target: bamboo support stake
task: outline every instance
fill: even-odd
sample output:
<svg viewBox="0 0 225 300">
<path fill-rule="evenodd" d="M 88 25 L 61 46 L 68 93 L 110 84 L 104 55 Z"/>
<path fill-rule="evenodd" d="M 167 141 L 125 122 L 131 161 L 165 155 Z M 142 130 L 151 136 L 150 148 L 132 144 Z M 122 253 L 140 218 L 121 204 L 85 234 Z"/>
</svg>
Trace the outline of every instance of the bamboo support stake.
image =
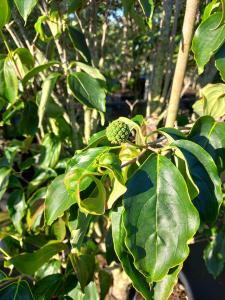
<svg viewBox="0 0 225 300">
<path fill-rule="evenodd" d="M 166 127 L 173 127 L 176 120 L 177 115 L 179 106 L 180 97 L 182 89 L 186 68 L 193 35 L 195 22 L 196 17 L 199 3 L 199 0 L 186 0 L 186 7 L 184 20 L 183 27 L 183 39 L 180 46 L 173 82 L 172 87 L 166 122 Z"/>
</svg>

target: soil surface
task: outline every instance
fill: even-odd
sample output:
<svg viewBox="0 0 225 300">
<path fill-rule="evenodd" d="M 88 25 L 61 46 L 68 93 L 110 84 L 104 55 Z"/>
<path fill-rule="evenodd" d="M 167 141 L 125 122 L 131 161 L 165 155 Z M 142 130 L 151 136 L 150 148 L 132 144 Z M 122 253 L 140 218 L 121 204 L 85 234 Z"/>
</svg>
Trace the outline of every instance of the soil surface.
<svg viewBox="0 0 225 300">
<path fill-rule="evenodd" d="M 169 298 L 169 300 L 187 300 L 189 299 L 187 295 L 186 294 L 184 287 L 181 283 L 178 282 L 176 286 L 175 285 L 174 290 L 173 292 Z"/>
</svg>

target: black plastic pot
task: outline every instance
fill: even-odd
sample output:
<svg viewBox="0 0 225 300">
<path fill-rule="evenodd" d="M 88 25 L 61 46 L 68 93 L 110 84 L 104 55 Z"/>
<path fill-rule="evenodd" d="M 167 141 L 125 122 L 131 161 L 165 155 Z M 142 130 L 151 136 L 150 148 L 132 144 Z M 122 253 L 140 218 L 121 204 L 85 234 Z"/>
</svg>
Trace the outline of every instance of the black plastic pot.
<svg viewBox="0 0 225 300">
<path fill-rule="evenodd" d="M 191 245 L 191 249 L 190 254 L 184 265 L 181 275 L 182 274 L 180 279 L 184 286 L 186 291 L 191 291 L 191 300 L 225 300 L 225 271 L 215 280 L 212 275 L 209 274 L 206 268 L 205 263 L 203 259 L 203 252 L 206 245 L 205 243 L 196 243 L 198 244 Z M 182 280 L 183 277 L 184 283 Z"/>
</svg>

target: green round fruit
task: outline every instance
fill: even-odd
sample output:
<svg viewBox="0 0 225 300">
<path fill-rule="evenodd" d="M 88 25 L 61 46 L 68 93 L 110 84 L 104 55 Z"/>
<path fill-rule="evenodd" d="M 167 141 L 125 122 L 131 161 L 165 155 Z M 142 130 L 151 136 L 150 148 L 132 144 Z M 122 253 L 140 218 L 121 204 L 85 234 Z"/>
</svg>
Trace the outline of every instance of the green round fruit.
<svg viewBox="0 0 225 300">
<path fill-rule="evenodd" d="M 131 132 L 130 131 L 129 126 L 125 123 L 121 121 L 117 120 L 116 120 L 109 124 L 109 125 L 106 130 L 106 135 L 109 141 L 113 144 L 118 144 L 125 143 L 129 138 Z"/>
</svg>

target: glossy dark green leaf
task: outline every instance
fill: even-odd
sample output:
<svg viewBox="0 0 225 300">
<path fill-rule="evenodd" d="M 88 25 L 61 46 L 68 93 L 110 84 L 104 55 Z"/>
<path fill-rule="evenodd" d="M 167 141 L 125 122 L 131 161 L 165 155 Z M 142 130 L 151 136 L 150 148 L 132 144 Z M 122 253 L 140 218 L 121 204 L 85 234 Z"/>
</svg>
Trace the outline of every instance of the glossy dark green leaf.
<svg viewBox="0 0 225 300">
<path fill-rule="evenodd" d="M 68 226 L 71 233 L 71 245 L 75 248 L 80 248 L 81 245 L 89 227 L 89 225 L 93 217 L 93 216 L 89 214 L 87 215 L 76 209 L 76 207 L 72 206 L 70 209 L 70 214 L 68 222 Z"/>
<path fill-rule="evenodd" d="M 38 281 L 35 286 L 33 291 L 35 299 L 38 300 L 51 300 L 54 296 L 58 296 L 59 294 L 60 289 L 62 288 L 63 280 L 63 275 L 61 274 L 51 274 L 53 275 L 49 275 Z"/>
<path fill-rule="evenodd" d="M 17 231 L 21 234 L 23 230 L 23 225 L 22 220 L 25 215 L 26 210 L 27 206 L 25 200 L 25 196 L 22 190 L 16 190 L 11 193 L 9 198 L 7 202 L 7 205 L 10 217 Z"/>
<path fill-rule="evenodd" d="M 68 172 L 70 169 L 74 169 L 72 168 L 77 167 L 91 171 L 94 171 L 96 167 L 96 163 L 102 154 L 109 152 L 110 148 L 111 147 L 104 146 L 103 147 L 99 147 L 91 148 L 87 150 L 82 151 L 74 155 L 74 157 L 69 161 L 68 166 Z"/>
<path fill-rule="evenodd" d="M 221 274 L 224 268 L 225 258 L 225 235 L 222 231 L 217 233 L 216 233 L 212 236 L 212 240 L 208 245 L 204 251 L 204 258 L 207 269 L 210 274 L 212 274 L 215 279 Z"/>
<path fill-rule="evenodd" d="M 213 14 L 208 18 L 200 24 L 194 35 L 192 46 L 192 50 L 194 53 L 196 62 L 197 62 L 199 74 L 203 73 L 205 65 L 209 62 L 210 58 L 214 55 L 224 42 L 225 40 L 225 24 L 219 27 L 217 27 L 221 19 L 222 14 L 219 12 Z"/>
<path fill-rule="evenodd" d="M 223 137 L 225 130 L 225 123 L 221 122 L 216 122 L 212 117 L 208 116 L 203 116 L 197 120 L 192 129 L 187 139 L 189 139 L 198 144 L 211 155 L 215 162 L 219 170 L 221 171 L 225 170 L 225 140 Z"/>
<path fill-rule="evenodd" d="M 7 23 L 9 14 L 9 8 L 8 1 L 6 0 L 1 0 L 0 3 L 0 29 Z"/>
<path fill-rule="evenodd" d="M 39 128 L 42 124 L 43 120 L 47 104 L 50 98 L 52 92 L 58 79 L 61 74 L 59 73 L 51 73 L 45 80 L 43 83 L 42 87 L 42 91 L 40 99 L 40 101 L 38 109 L 39 123 Z"/>
<path fill-rule="evenodd" d="M 47 69 L 54 65 L 59 65 L 59 62 L 55 61 L 52 61 L 48 62 L 48 63 L 37 66 L 32 69 L 26 74 L 22 80 L 23 85 L 27 85 L 26 84 L 28 81 L 39 73 L 42 72 Z"/>
<path fill-rule="evenodd" d="M 99 272 L 99 278 L 101 294 L 101 300 L 104 300 L 109 291 L 109 290 L 113 283 L 113 278 L 112 273 L 109 272 L 109 271 L 102 269 Z"/>
<path fill-rule="evenodd" d="M 217 168 L 211 156 L 200 146 L 190 141 L 184 140 L 178 140 L 180 141 L 175 141 L 172 145 L 176 147 L 181 151 L 185 158 L 187 162 L 190 174 L 194 182 L 199 190 L 199 195 L 194 199 L 194 203 L 198 210 L 203 220 L 208 223 L 213 223 L 217 216 L 219 208 L 222 202 L 223 197 L 221 189 L 221 181 L 218 172 Z"/>
<path fill-rule="evenodd" d="M 25 107 L 22 113 L 22 116 L 19 129 L 22 135 L 23 134 L 30 135 L 34 136 L 37 131 L 38 127 L 38 120 L 39 122 L 38 115 L 38 109 L 37 104 L 31 101 L 27 101 L 25 104 Z"/>
<path fill-rule="evenodd" d="M 7 253 L 8 256 L 12 256 L 16 255 L 21 251 L 21 247 L 19 241 L 13 237 L 9 235 L 1 239 L 1 249 L 5 252 L 3 253 Z"/>
<path fill-rule="evenodd" d="M 105 106 L 106 96 L 105 87 L 102 81 L 99 80 L 94 78 L 86 73 L 82 72 L 77 72 L 70 75 L 69 75 L 68 79 L 68 83 L 70 88 L 73 93 L 74 97 L 80 102 L 85 105 L 91 108 L 94 108 L 102 112 L 105 112 Z"/>
<path fill-rule="evenodd" d="M 124 270 L 131 280 L 133 285 L 138 292 L 143 296 L 144 296 L 146 300 L 151 300 L 152 298 L 149 285 L 148 284 L 145 277 L 135 268 L 134 264 L 134 260 L 132 256 L 129 252 L 125 245 L 125 242 L 126 234 L 122 220 L 123 207 L 119 207 L 117 211 L 113 211 L 111 214 L 112 226 L 112 232 L 114 247 L 116 253 L 121 263 Z"/>
<path fill-rule="evenodd" d="M 15 3 L 20 14 L 26 23 L 28 17 L 36 5 L 38 1 L 39 0 L 14 0 Z"/>
<path fill-rule="evenodd" d="M 191 201 L 185 181 L 178 169 L 172 163 L 169 159 L 160 155 L 151 155 L 137 171 L 128 182 L 124 203 L 125 208 L 123 216 L 124 224 L 127 235 L 125 241 L 126 245 L 133 256 L 135 266 L 147 279 L 150 282 L 162 280 L 166 275 L 170 269 L 182 263 L 188 255 L 189 251 L 188 244 L 193 237 L 197 230 L 199 225 L 199 217 L 197 211 Z"/>
<path fill-rule="evenodd" d="M 86 62 L 90 64 L 91 64 L 91 54 L 86 42 L 84 34 L 75 28 L 70 26 L 69 29 L 69 35 L 74 47 L 79 53 L 84 60 Z"/>
<path fill-rule="evenodd" d="M 95 257 L 92 255 L 87 254 L 83 254 L 79 255 L 79 254 L 72 253 L 71 255 L 70 253 L 70 259 L 77 276 L 79 282 L 81 286 L 81 289 L 84 290 L 84 289 L 93 278 L 95 270 Z"/>
<path fill-rule="evenodd" d="M 85 148 L 95 147 L 102 144 L 110 145 L 110 144 L 106 136 L 106 130 L 101 130 L 103 131 L 100 131 L 96 133 L 91 136 L 88 142 L 88 146 Z"/>
<path fill-rule="evenodd" d="M 47 169 L 40 169 L 36 170 L 36 173 L 34 179 L 31 180 L 28 185 L 28 191 L 29 195 L 33 192 L 40 186 L 48 180 L 57 176 L 57 174 L 54 170 L 50 168 L 45 168 Z"/>
<path fill-rule="evenodd" d="M 67 247 L 66 245 L 60 242 L 56 241 L 52 241 L 47 244 L 38 250 L 35 251 L 31 253 L 23 253 L 10 259 L 10 263 L 12 263 L 18 271 L 25 274 L 32 275 L 44 264 L 49 261 L 49 259 L 61 251 L 66 249 Z"/>
<path fill-rule="evenodd" d="M 182 139 L 186 139 L 185 135 L 180 131 L 174 128 L 161 128 L 157 130 L 159 131 L 159 132 L 167 137 L 169 141 L 177 140 Z"/>
<path fill-rule="evenodd" d="M 225 81 L 225 43 L 218 51 L 215 56 L 215 65 L 218 70 L 220 73 L 220 75 L 223 81 Z"/>
<path fill-rule="evenodd" d="M 9 101 L 9 102 L 13 103 L 16 101 L 18 94 L 19 81 L 18 81 L 15 68 L 13 64 L 13 62 L 10 58 L 6 58 L 4 64 L 4 70 L 5 88 L 5 96 Z"/>
<path fill-rule="evenodd" d="M 13 299 L 14 300 L 34 300 L 34 299 L 29 286 L 27 282 L 23 280 L 22 281 L 18 280 L 17 282 L 14 282 L 8 285 L 4 288 L 0 289 L 0 299 L 9 300 Z"/>
<path fill-rule="evenodd" d="M 65 175 L 61 175 L 57 177 L 53 180 L 53 181 L 49 186 L 47 192 L 45 204 L 45 218 L 47 225 L 51 225 L 57 218 L 62 216 L 66 210 L 70 208 L 70 206 L 76 202 L 76 199 L 71 197 L 65 186 L 64 181 L 64 179 Z"/>
</svg>

